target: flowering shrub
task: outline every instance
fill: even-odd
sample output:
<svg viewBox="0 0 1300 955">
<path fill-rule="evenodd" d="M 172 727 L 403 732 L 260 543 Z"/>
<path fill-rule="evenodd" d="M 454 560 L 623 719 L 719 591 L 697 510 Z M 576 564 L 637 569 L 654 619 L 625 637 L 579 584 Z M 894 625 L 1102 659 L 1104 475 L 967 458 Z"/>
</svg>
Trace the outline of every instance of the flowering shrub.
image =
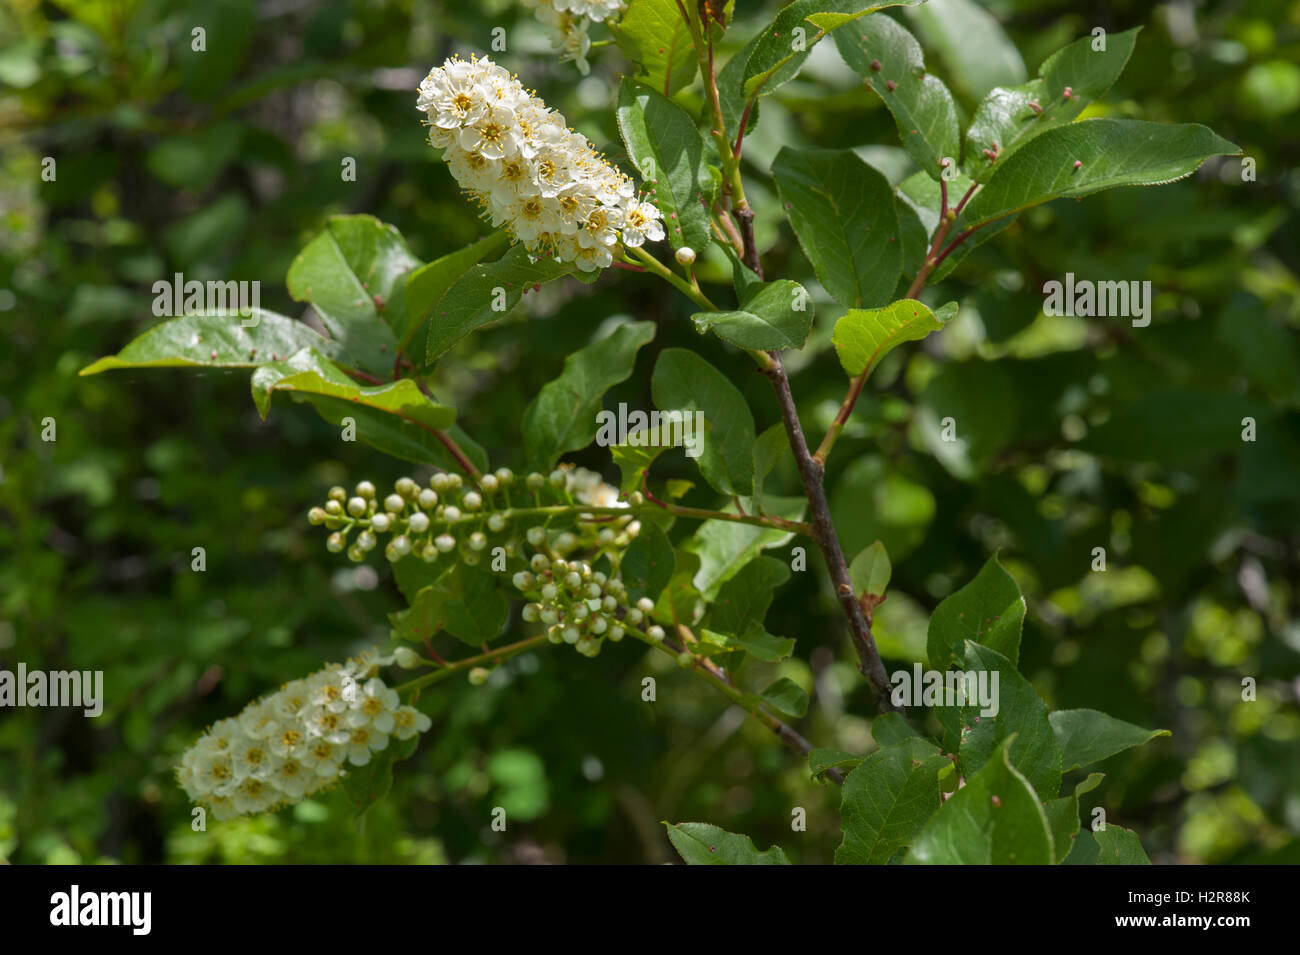
<svg viewBox="0 0 1300 955">
<path fill-rule="evenodd" d="M 327 335 L 283 315 L 190 313 L 159 326 L 86 371 L 155 365 L 252 368 L 253 400 L 265 416 L 275 393 L 287 392 L 378 451 L 422 466 L 384 494 L 370 481 L 332 489 L 306 519 L 325 530 L 324 549 L 362 563 L 381 543 L 409 604 L 392 617 L 395 651 L 296 681 L 213 728 L 181 759 L 180 784 L 219 817 L 274 810 L 339 780 L 363 808 L 385 791 L 392 761 L 408 756 L 430 719 L 413 708 L 423 690 L 461 673 L 480 686 L 492 669 L 525 650 L 566 643 L 588 658 L 629 636 L 673 661 L 765 726 L 818 777 L 843 786 L 841 863 L 1144 862 L 1138 835 L 1124 827 L 1081 825 L 1081 800 L 1098 781 L 1064 777 L 1161 734 L 1089 709 L 1051 710 L 1018 668 L 1026 600 L 996 555 L 932 611 L 923 650 L 895 651 L 908 668 L 890 674 L 874 628 L 892 573 L 882 540 L 847 554 L 823 484 L 827 463 L 876 371 L 892 350 L 945 329 L 958 307 L 922 298 L 972 250 L 1033 206 L 1117 187 L 1164 184 L 1191 175 L 1207 158 L 1239 151 L 1205 127 L 1082 115 L 1123 71 L 1138 32 L 1077 39 L 1046 60 L 1036 80 L 990 92 L 967 124 L 909 30 L 879 8 L 915 3 L 851 4 L 794 0 L 718 69 L 714 50 L 730 29 L 724 4 L 634 3 L 538 3 L 544 21 L 562 29 L 565 54 L 583 62 L 586 21 L 607 21 L 636 73 L 623 79 L 614 115 L 635 181 L 492 59 L 453 57 L 430 71 L 415 97 L 451 175 L 496 232 L 426 264 L 414 259 L 396 230 L 366 216 L 339 216 L 296 259 L 287 278 L 292 295 L 312 305 Z M 607 391 L 631 376 L 656 324 L 628 319 L 568 358 L 562 372 L 522 411 L 516 468 L 492 468 L 459 412 L 435 397 L 436 371 L 455 361 L 453 348 L 545 284 L 597 280 L 643 289 L 654 281 L 691 302 L 693 327 L 750 359 L 770 390 L 769 427 L 760 432 L 749 395 L 694 349 L 660 351 L 648 384 L 657 408 L 601 452 L 619 485 L 561 460 L 595 443 Z M 769 634 L 765 620 L 774 589 L 808 568 L 806 546 L 819 552 L 854 655 L 877 706 L 870 753 L 817 747 L 792 726 L 808 709 L 807 690 L 762 668 L 789 658 L 802 634 Z M 853 151 L 783 146 L 770 166 L 772 202 L 754 200 L 744 144 L 761 122 L 761 101 L 797 76 L 816 43 L 832 42 L 869 97 L 893 115 L 909 168 L 893 182 Z M 845 374 L 844 397 L 813 446 L 785 368 L 790 354 L 833 350 Z M 786 856 L 704 822 L 670 825 L 669 838 L 687 862 L 783 862 Z M 754 221 L 783 214 L 821 288 L 811 288 L 770 270 Z M 657 480 L 651 472 L 695 413 L 704 421 L 695 482 Z M 391 690 L 373 671 L 388 664 L 423 672 Z M 798 496 L 773 494 L 782 473 L 798 475 Z M 836 315 L 827 335 L 813 335 L 816 309 Z M 679 44 L 691 55 L 671 63 L 658 54 Z M 961 469 L 968 450 L 951 449 L 947 461 Z M 961 432 L 965 407 L 944 426 Z"/>
</svg>

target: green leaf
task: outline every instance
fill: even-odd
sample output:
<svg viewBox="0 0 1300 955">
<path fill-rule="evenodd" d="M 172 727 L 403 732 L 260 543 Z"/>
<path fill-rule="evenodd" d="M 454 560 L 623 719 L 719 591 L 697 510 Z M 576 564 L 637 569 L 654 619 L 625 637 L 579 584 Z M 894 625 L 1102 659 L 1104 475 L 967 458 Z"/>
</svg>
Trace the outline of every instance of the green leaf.
<svg viewBox="0 0 1300 955">
<path fill-rule="evenodd" d="M 532 259 L 524 246 L 516 244 L 495 262 L 477 264 L 451 284 L 431 308 L 427 343 L 426 360 L 432 363 L 472 331 L 507 314 L 528 289 L 572 272 L 572 266 L 549 259 Z"/>
<path fill-rule="evenodd" d="M 673 575 L 675 560 L 671 543 L 663 530 L 656 524 L 650 521 L 643 521 L 640 532 L 625 552 L 620 567 L 620 575 L 627 588 L 629 600 L 632 604 L 644 596 L 656 602 Z"/>
<path fill-rule="evenodd" d="M 375 802 L 384 797 L 391 789 L 393 778 L 393 763 L 411 756 L 418 746 L 421 737 L 417 735 L 404 740 L 392 738 L 386 748 L 373 755 L 367 764 L 359 767 L 349 764 L 342 778 L 342 787 L 347 798 L 354 810 L 354 819 L 363 816 Z"/>
<path fill-rule="evenodd" d="M 801 349 L 806 341 L 813 322 L 814 308 L 806 290 L 797 282 L 783 279 L 771 282 L 751 284 L 742 294 L 740 308 L 733 311 L 699 312 L 692 315 L 692 321 L 700 332 L 711 330 L 721 338 L 742 348 L 761 350 Z"/>
<path fill-rule="evenodd" d="M 882 748 L 899 744 L 904 740 L 921 735 L 897 712 L 888 712 L 876 717 L 872 722 L 871 727 L 872 736 L 877 745 Z"/>
<path fill-rule="evenodd" d="M 744 634 L 754 625 L 761 625 L 775 595 L 775 590 L 789 580 L 791 572 L 786 562 L 772 557 L 759 556 L 748 563 L 734 576 L 725 582 L 719 590 L 704 625 L 712 630 L 730 634 Z"/>
<path fill-rule="evenodd" d="M 993 696 L 998 711 L 993 715 L 984 714 L 978 701 L 961 706 L 936 708 L 941 720 L 948 728 L 953 724 L 952 716 L 957 713 L 961 722 L 959 755 L 963 773 L 968 777 L 978 771 L 1008 739 L 1014 740 L 1010 749 L 1010 762 L 1021 772 L 1041 798 L 1050 799 L 1058 796 L 1061 774 L 1061 750 L 1047 715 L 1046 706 L 1033 687 L 1003 654 L 973 642 L 966 642 L 964 668 L 967 673 L 988 674 L 988 686 L 992 688 L 992 673 L 997 672 L 998 684 Z"/>
<path fill-rule="evenodd" d="M 960 219 L 963 229 L 976 226 L 1057 198 L 1079 197 L 1117 186 L 1166 184 L 1190 175 L 1211 155 L 1238 155 L 1241 150 L 1206 127 L 1195 124 L 1165 124 L 1123 119 L 1098 118 L 1078 121 L 1046 131 L 1017 150 L 1005 163 L 999 161 L 985 186 L 971 200 Z"/>
<path fill-rule="evenodd" d="M 704 158 L 704 144 L 694 120 L 678 106 L 645 84 L 625 77 L 620 87 L 617 122 L 630 159 L 645 179 L 655 186 L 654 202 L 663 214 L 665 232 L 674 249 L 687 246 L 701 251 L 709 245 L 711 238 L 709 211 L 700 199 L 709 192 L 710 178 Z"/>
<path fill-rule="evenodd" d="M 440 300 L 452 285 L 476 265 L 507 247 L 510 242 L 510 235 L 503 230 L 498 230 L 469 245 L 447 254 L 411 272 L 405 280 L 405 296 L 406 316 L 400 327 L 395 326 L 403 352 L 422 329 Z"/>
<path fill-rule="evenodd" d="M 814 748 L 809 753 L 809 763 L 812 776 L 816 778 L 825 774 L 829 769 L 836 768 L 850 770 L 864 762 L 864 757 L 839 750 L 823 748 Z"/>
<path fill-rule="evenodd" d="M 749 99 L 768 95 L 796 76 L 816 43 L 826 35 L 861 17 L 887 7 L 916 5 L 924 0 L 897 0 L 881 3 L 870 3 L 859 0 L 795 0 L 788 4 L 730 60 L 718 75 L 717 83 L 727 131 L 733 138 L 738 128 L 739 117 Z"/>
<path fill-rule="evenodd" d="M 1022 774 L 1015 769 L 1008 758 L 1009 739 L 993 754 L 980 771 L 967 779 L 966 785 L 957 790 L 922 829 L 905 860 L 905 864 L 939 864 L 962 865 L 1014 864 L 1049 865 L 1054 859 L 1052 839 L 1047 818 L 1034 790 Z"/>
<path fill-rule="evenodd" d="M 950 92 L 939 78 L 926 72 L 921 47 L 908 30 L 887 16 L 858 19 L 836 33 L 836 43 L 846 63 L 864 78 L 867 86 L 880 97 L 893 116 L 903 145 L 927 175 L 937 179 L 941 173 L 941 160 L 948 159 L 954 164 L 959 161 L 961 145 L 956 105 Z"/>
<path fill-rule="evenodd" d="M 421 589 L 409 609 L 389 616 L 400 639 L 418 642 L 436 633 L 445 631 L 475 649 L 496 640 L 507 617 L 508 603 L 499 589 L 497 575 L 459 563 L 432 584 Z"/>
<path fill-rule="evenodd" d="M 872 754 L 847 776 L 843 786 L 841 806 L 842 843 L 835 852 L 835 864 L 885 864 L 899 850 L 908 846 L 940 806 L 939 772 L 951 764 L 931 742 L 913 737 Z"/>
<path fill-rule="evenodd" d="M 757 659 L 766 662 L 777 662 L 788 657 L 793 653 L 795 642 L 793 638 L 780 638 L 767 633 L 760 623 L 752 623 L 746 631 L 741 634 L 723 633 L 703 627 L 699 630 L 701 643 L 706 647 L 706 652 L 713 653 L 708 647 L 716 648 L 720 652 L 747 652 Z"/>
<path fill-rule="evenodd" d="M 1084 767 L 1103 760 L 1124 750 L 1141 745 L 1156 737 L 1172 735 L 1168 730 L 1149 730 L 1117 719 L 1099 711 L 1087 709 L 1053 711 L 1048 717 L 1060 743 L 1063 771 Z"/>
<path fill-rule="evenodd" d="M 801 717 L 806 714 L 809 701 L 807 693 L 797 684 L 785 677 L 781 677 L 768 686 L 762 693 L 760 698 L 765 703 L 782 713 L 794 717 Z"/>
<path fill-rule="evenodd" d="M 544 471 L 549 471 L 564 453 L 586 447 L 604 428 L 597 424 L 605 391 L 631 376 L 638 350 L 655 336 L 654 322 L 633 322 L 618 327 L 608 336 L 569 355 L 565 360 L 562 374 L 544 386 L 525 410 L 521 426 L 528 460 Z"/>
<path fill-rule="evenodd" d="M 661 417 L 657 427 L 640 425 L 640 419 L 632 416 L 645 413 L 632 412 L 629 416 L 628 431 L 625 442 L 610 448 L 611 458 L 621 472 L 620 490 L 624 497 L 642 486 L 643 474 L 662 453 L 682 444 L 685 439 L 685 421 L 676 425 L 672 419 Z M 696 433 L 692 440 L 702 440 L 702 431 Z"/>
<path fill-rule="evenodd" d="M 703 412 L 706 432 L 696 438 L 702 445 L 696 462 L 705 480 L 720 493 L 747 495 L 751 493 L 753 480 L 754 419 L 742 394 L 726 377 L 693 351 L 671 347 L 661 352 L 652 376 L 652 393 L 656 406 L 663 411 Z"/>
<path fill-rule="evenodd" d="M 267 415 L 273 392 L 280 391 L 331 397 L 388 414 L 430 429 L 440 430 L 448 428 L 455 420 L 455 409 L 433 402 L 421 392 L 415 381 L 406 379 L 379 386 L 361 386 L 313 348 L 306 348 L 283 361 L 262 366 L 253 373 L 251 384 L 254 402 L 263 418 Z"/>
<path fill-rule="evenodd" d="M 731 833 L 712 825 L 701 823 L 665 824 L 669 839 L 684 861 L 692 865 L 788 865 L 789 861 L 781 848 L 775 845 L 763 852 L 758 851 L 750 838 L 743 835 Z"/>
<path fill-rule="evenodd" d="M 832 341 L 843 368 L 852 377 L 870 373 L 885 355 L 903 342 L 921 340 L 931 332 L 942 328 L 942 322 L 922 303 L 912 299 L 903 299 L 881 308 L 869 310 L 851 309 L 837 321 L 832 334 Z"/>
<path fill-rule="evenodd" d="M 931 615 L 927 641 L 927 657 L 931 666 L 938 669 L 947 669 L 950 663 L 965 654 L 964 642 L 970 640 L 993 649 L 1013 662 L 1017 661 L 1026 604 L 1014 579 L 1002 568 L 995 555 L 989 559 L 971 582 L 943 600 Z"/>
<path fill-rule="evenodd" d="M 1105 828 L 1091 833 L 1099 849 L 1096 863 L 1107 865 L 1150 865 L 1151 861 L 1145 852 L 1136 833 L 1123 827 L 1107 824 Z"/>
<path fill-rule="evenodd" d="M 764 549 L 782 545 L 791 538 L 792 533 L 778 529 L 727 521 L 709 520 L 701 524 L 692 538 L 683 545 L 684 549 L 699 556 L 700 563 L 693 579 L 694 585 L 707 600 L 713 600 L 722 584 L 737 573 Z M 767 513 L 791 520 L 802 520 L 807 499 L 801 497 L 771 497 L 767 498 Z M 741 499 L 749 513 L 751 502 Z M 734 513 L 734 504 L 725 509 Z"/>
<path fill-rule="evenodd" d="M 693 81 L 697 70 L 697 60 L 689 31 L 679 12 L 677 0 L 630 0 L 627 9 L 617 21 L 609 23 L 609 28 L 628 59 L 641 67 L 641 78 L 658 92 L 670 98 Z"/>
<path fill-rule="evenodd" d="M 304 348 L 312 348 L 335 359 L 342 354 L 338 344 L 323 337 L 302 322 L 266 310 L 252 309 L 248 315 L 199 313 L 180 316 L 157 324 L 127 344 L 117 355 L 102 358 L 80 371 L 82 376 L 120 368 L 162 367 L 254 368 L 287 358 Z"/>
<path fill-rule="evenodd" d="M 883 596 L 891 576 L 892 566 L 886 550 L 880 541 L 876 540 L 872 545 L 859 553 L 853 560 L 849 568 L 850 580 L 857 596 L 869 595 L 877 597 Z"/>
<path fill-rule="evenodd" d="M 297 301 L 309 302 L 333 337 L 360 368 L 377 373 L 391 374 L 397 355 L 397 338 L 393 327 L 404 324 L 406 317 L 404 275 L 422 264 L 411 255 L 397 230 L 369 215 L 331 216 L 325 230 L 308 244 L 293 261 L 286 279 L 290 295 Z"/>
<path fill-rule="evenodd" d="M 1047 130 L 1069 123 L 1094 101 L 1105 93 L 1122 72 L 1131 56 L 1140 26 L 1127 31 L 1105 35 L 1106 50 L 1093 50 L 1094 36 L 1085 36 L 1052 54 L 1039 68 L 1039 77 L 1027 84 L 990 90 L 978 107 L 966 135 L 963 167 L 968 176 L 985 183 L 998 163 L 1003 163 L 1019 148 Z M 985 150 L 996 151 L 996 162 L 985 155 Z M 1063 95 L 1068 87 L 1071 93 L 1068 99 Z"/>
<path fill-rule="evenodd" d="M 1018 51 L 994 17 L 973 0 L 932 0 L 911 12 L 928 45 L 938 50 L 957 88 L 972 100 L 978 99 L 995 86 L 1022 83 L 1026 77 L 1026 68 Z"/>
<path fill-rule="evenodd" d="M 771 167 L 783 206 L 803 250 L 813 266 L 819 282 L 840 305 L 857 308 L 878 306 L 887 302 L 899 278 L 902 264 L 897 215 L 889 180 L 850 150 L 800 150 L 786 146 L 781 149 Z"/>
<path fill-rule="evenodd" d="M 1080 832 L 1079 805 L 1079 795 L 1087 792 L 1099 785 L 1103 774 L 1092 774 L 1077 785 L 1073 793 L 1056 799 L 1045 801 L 1043 806 L 1053 837 L 1055 864 L 1063 864 L 1069 854 L 1073 851 L 1075 842 Z"/>
<path fill-rule="evenodd" d="M 763 512 L 762 493 L 763 485 L 773 469 L 783 462 L 788 462 L 793 468 L 794 460 L 788 437 L 783 423 L 777 422 L 757 436 L 754 447 L 754 490 L 753 497 L 758 511 Z"/>
</svg>

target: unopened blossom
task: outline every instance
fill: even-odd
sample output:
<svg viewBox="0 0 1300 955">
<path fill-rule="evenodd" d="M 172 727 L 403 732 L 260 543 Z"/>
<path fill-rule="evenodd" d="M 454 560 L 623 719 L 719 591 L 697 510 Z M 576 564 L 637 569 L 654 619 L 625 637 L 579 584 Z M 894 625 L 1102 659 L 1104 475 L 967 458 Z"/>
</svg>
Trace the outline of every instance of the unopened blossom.
<svg viewBox="0 0 1300 955">
<path fill-rule="evenodd" d="M 495 228 L 505 228 L 532 253 L 574 265 L 587 272 L 607 267 L 627 249 L 665 238 L 661 210 L 639 197 L 635 182 L 608 162 L 586 138 L 568 128 L 564 117 L 522 87 L 518 79 L 486 58 L 452 59 L 431 70 L 419 89 L 417 108 L 427 113 L 431 144 L 442 150 L 452 176 Z M 568 0 L 571 7 L 592 11 L 602 4 Z"/>
<path fill-rule="evenodd" d="M 218 820 L 269 811 L 292 804 L 338 781 L 349 765 L 362 766 L 388 745 L 391 735 L 404 740 L 430 728 L 430 718 L 410 706 L 401 706 L 397 693 L 371 674 L 377 663 L 391 661 L 365 656 L 342 665 L 331 665 L 303 679 L 294 680 L 266 698 L 250 704 L 238 716 L 218 721 L 183 756 L 176 772 L 180 784 L 193 801 L 210 809 Z"/>
</svg>

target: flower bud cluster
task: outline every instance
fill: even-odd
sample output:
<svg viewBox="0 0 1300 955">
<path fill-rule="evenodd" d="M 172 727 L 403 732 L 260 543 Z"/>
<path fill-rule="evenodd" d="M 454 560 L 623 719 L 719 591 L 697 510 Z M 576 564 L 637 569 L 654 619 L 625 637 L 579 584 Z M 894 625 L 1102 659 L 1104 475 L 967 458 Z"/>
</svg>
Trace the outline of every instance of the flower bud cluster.
<svg viewBox="0 0 1300 955">
<path fill-rule="evenodd" d="M 648 614 L 653 610 L 653 602 L 643 597 L 634 605 L 630 604 L 626 587 L 621 579 L 595 570 L 584 560 L 552 559 L 539 553 L 531 557 L 530 570 L 514 574 L 513 583 L 529 600 L 522 611 L 525 622 L 539 622 L 547 627 L 547 636 L 551 643 L 569 643 L 583 656 L 596 657 L 606 639 L 617 643 L 632 629 L 643 630 L 651 639 L 662 640 L 665 635 L 661 627 L 650 625 Z"/>
<path fill-rule="evenodd" d="M 557 469 L 548 475 L 532 472 L 521 481 L 508 469 L 502 468 L 471 483 L 455 474 L 437 473 L 424 488 L 408 476 L 396 480 L 393 492 L 382 497 L 370 481 L 359 482 L 351 495 L 342 487 L 331 488 L 325 505 L 310 509 L 308 522 L 332 530 L 326 545 L 331 552 L 345 552 L 352 561 L 361 561 L 389 534 L 383 553 L 392 563 L 411 555 L 431 563 L 454 550 L 458 561 L 472 566 L 502 546 L 507 557 L 521 556 L 520 531 L 533 548 L 560 555 L 597 550 L 620 550 L 627 547 L 641 528 L 632 514 L 620 514 L 599 522 L 578 522 L 549 530 L 545 523 L 554 516 L 538 512 L 538 508 L 563 506 L 621 507 L 617 489 L 603 482 L 597 473 L 581 469 Z M 520 497 L 519 508 L 511 506 Z"/>
<path fill-rule="evenodd" d="M 495 228 L 505 228 L 532 253 L 553 258 L 588 272 L 608 267 L 629 248 L 665 238 L 661 210 L 638 197 L 635 183 L 606 160 L 585 137 L 570 130 L 564 117 L 522 87 L 518 79 L 486 58 L 452 59 L 432 69 L 420 86 L 417 107 L 429 115 L 430 144 L 442 150 L 451 174 Z"/>
<path fill-rule="evenodd" d="M 401 706 L 397 693 L 371 674 L 378 660 L 366 656 L 341 666 L 334 664 L 303 679 L 291 681 L 276 692 L 247 706 L 238 716 L 217 721 L 183 756 L 177 770 L 178 781 L 192 801 L 210 809 L 218 820 L 271 811 L 296 802 L 339 781 L 347 765 L 364 766 L 394 738 L 407 739 L 430 728 L 431 719 L 411 706 Z"/>
</svg>

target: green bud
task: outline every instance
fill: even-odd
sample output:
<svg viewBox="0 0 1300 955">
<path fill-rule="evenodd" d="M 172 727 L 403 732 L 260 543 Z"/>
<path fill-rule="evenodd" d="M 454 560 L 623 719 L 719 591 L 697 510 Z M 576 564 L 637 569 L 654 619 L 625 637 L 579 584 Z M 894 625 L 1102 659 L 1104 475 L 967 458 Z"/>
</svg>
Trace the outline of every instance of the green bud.
<svg viewBox="0 0 1300 955">
<path fill-rule="evenodd" d="M 341 503 L 346 502 L 347 496 L 345 489 L 340 486 L 334 486 L 329 491 L 327 496 L 329 500 Z"/>
<path fill-rule="evenodd" d="M 398 666 L 404 669 L 414 669 L 420 666 L 421 661 L 417 653 L 409 647 L 402 646 L 395 649 L 394 654 L 395 661 Z"/>
<path fill-rule="evenodd" d="M 390 528 L 391 520 L 387 514 L 383 513 L 376 513 L 371 519 L 370 525 L 372 530 L 379 533 L 387 532 Z"/>
<path fill-rule="evenodd" d="M 566 553 L 573 550 L 577 545 L 578 542 L 576 536 L 570 532 L 566 531 L 558 535 L 555 544 L 555 549 L 561 553 Z"/>
<path fill-rule="evenodd" d="M 454 537 L 449 534 L 442 534 L 435 538 L 434 543 L 438 551 L 445 553 L 452 551 L 456 546 L 456 541 Z"/>
<path fill-rule="evenodd" d="M 540 490 L 545 486 L 546 480 L 544 476 L 537 472 L 531 472 L 526 476 L 525 484 L 528 490 L 535 493 Z"/>
<path fill-rule="evenodd" d="M 630 608 L 625 615 L 625 619 L 628 624 L 635 626 L 639 625 L 644 620 L 644 614 L 639 610 L 635 608 Z"/>
<path fill-rule="evenodd" d="M 487 494 L 494 494 L 499 488 L 499 483 L 496 477 L 491 474 L 484 474 L 479 480 L 479 485 L 482 491 Z"/>
<path fill-rule="evenodd" d="M 369 530 L 364 530 L 358 536 L 356 544 L 363 552 L 367 552 L 373 549 L 377 543 L 376 537 Z"/>
<path fill-rule="evenodd" d="M 338 500 L 332 499 L 326 503 L 325 508 L 326 513 L 331 516 L 342 516 L 344 512 L 343 506 Z"/>
<path fill-rule="evenodd" d="M 582 586 L 582 578 L 580 574 L 576 572 L 571 572 L 566 575 L 564 583 L 570 591 L 575 591 Z"/>
<path fill-rule="evenodd" d="M 524 570 L 513 575 L 512 581 L 515 587 L 521 591 L 526 591 L 533 588 L 536 582 L 534 575 Z"/>
<path fill-rule="evenodd" d="M 563 642 L 563 629 L 557 625 L 552 625 L 547 632 L 548 641 L 554 644 L 559 644 Z"/>
<path fill-rule="evenodd" d="M 564 488 L 567 483 L 567 478 L 564 471 L 557 469 L 551 472 L 547 479 L 549 484 L 553 487 L 559 489 Z"/>
<path fill-rule="evenodd" d="M 463 478 L 458 474 L 454 473 L 449 473 L 447 476 L 449 490 L 455 490 L 460 489 L 463 485 Z"/>
<path fill-rule="evenodd" d="M 384 501 L 384 506 L 386 510 L 394 514 L 399 513 L 404 509 L 406 502 L 399 494 L 389 494 Z"/>
<path fill-rule="evenodd" d="M 452 523 L 460 520 L 462 516 L 461 511 L 453 505 L 448 505 L 443 508 L 442 516 L 445 521 Z"/>
<path fill-rule="evenodd" d="M 432 510 L 438 504 L 438 497 L 437 493 L 430 489 L 425 489 L 421 490 L 417 498 L 418 503 L 420 507 L 426 510 Z"/>
<path fill-rule="evenodd" d="M 398 494 L 405 498 L 412 498 L 417 495 L 419 488 L 415 481 L 408 477 L 401 477 L 395 483 L 395 489 Z"/>
<path fill-rule="evenodd" d="M 694 656 L 688 652 L 684 651 L 677 655 L 677 661 L 678 665 L 684 668 L 689 668 L 694 666 L 695 660 Z"/>
<path fill-rule="evenodd" d="M 328 537 L 326 542 L 327 550 L 333 553 L 339 553 L 344 549 L 346 542 L 344 535 L 336 531 Z"/>
<path fill-rule="evenodd" d="M 611 594 L 606 594 L 601 600 L 601 609 L 608 613 L 614 612 L 618 606 L 618 600 Z"/>
<path fill-rule="evenodd" d="M 476 686 L 481 686 L 486 683 L 491 674 L 487 668 L 481 667 L 473 667 L 468 674 L 468 680 L 471 685 Z"/>
<path fill-rule="evenodd" d="M 361 517 L 367 513 L 367 502 L 362 498 L 358 496 L 350 498 L 347 504 L 347 510 L 350 515 L 354 517 Z"/>
<path fill-rule="evenodd" d="M 431 563 L 435 562 L 438 556 L 438 550 L 432 543 L 428 543 L 424 547 L 421 553 L 422 559 L 427 563 Z"/>
<path fill-rule="evenodd" d="M 543 607 L 539 612 L 539 619 L 544 623 L 548 625 L 553 625 L 557 623 L 559 618 L 555 609 L 548 607 Z"/>
<path fill-rule="evenodd" d="M 609 627 L 607 635 L 608 639 L 613 642 L 618 642 L 622 640 L 625 632 L 622 626 L 618 624 L 614 624 Z"/>
<path fill-rule="evenodd" d="M 354 543 L 347 551 L 347 557 L 354 562 L 362 562 L 365 558 L 365 552 L 362 550 Z"/>
<path fill-rule="evenodd" d="M 470 535 L 468 542 L 469 547 L 474 551 L 481 551 L 487 546 L 487 537 L 482 532 L 476 531 Z"/>
<path fill-rule="evenodd" d="M 550 567 L 550 561 L 544 554 L 534 554 L 530 561 L 530 566 L 534 572 L 540 573 L 546 570 Z"/>
<path fill-rule="evenodd" d="M 376 492 L 375 486 L 370 481 L 361 481 L 356 487 L 355 491 L 357 495 L 368 500 L 374 499 Z"/>
<path fill-rule="evenodd" d="M 600 584 L 593 581 L 593 582 L 587 584 L 584 592 L 588 598 L 600 598 L 603 592 Z"/>
<path fill-rule="evenodd" d="M 404 556 L 410 553 L 411 549 L 411 543 L 408 537 L 404 535 L 393 538 L 390 545 L 395 549 L 400 556 Z"/>
<path fill-rule="evenodd" d="M 526 622 L 535 622 L 540 619 L 541 609 L 540 605 L 535 603 L 528 603 L 521 609 L 521 617 Z"/>
<path fill-rule="evenodd" d="M 308 515 L 308 522 L 314 526 L 319 526 L 325 522 L 328 516 L 324 508 L 317 506 L 310 509 Z"/>
<path fill-rule="evenodd" d="M 628 503 L 632 506 L 639 506 L 645 504 L 645 498 L 643 493 L 639 491 L 634 491 L 628 495 Z"/>
<path fill-rule="evenodd" d="M 434 474 L 430 480 L 430 486 L 432 490 L 440 494 L 443 493 L 450 488 L 449 475 L 442 472 Z"/>
<path fill-rule="evenodd" d="M 647 636 L 652 640 L 656 642 L 661 642 L 665 637 L 665 633 L 662 627 L 656 626 L 650 626 L 647 631 Z"/>
<path fill-rule="evenodd" d="M 585 604 L 579 603 L 572 606 L 572 615 L 575 620 L 581 621 L 587 619 L 590 615 L 590 611 Z"/>
<path fill-rule="evenodd" d="M 600 635 L 606 632 L 608 624 L 604 617 L 596 616 L 591 619 L 589 626 L 589 630 L 594 634 Z"/>
<path fill-rule="evenodd" d="M 495 475 L 496 479 L 502 487 L 507 487 L 513 482 L 514 474 L 509 468 L 502 467 L 496 470 Z"/>
<path fill-rule="evenodd" d="M 538 526 L 529 527 L 525 535 L 528 543 L 534 547 L 541 547 L 545 542 L 547 538 L 547 534 L 545 528 Z"/>
<path fill-rule="evenodd" d="M 653 601 L 646 597 L 642 597 L 637 602 L 636 606 L 641 611 L 648 614 L 653 612 L 655 605 Z"/>
<path fill-rule="evenodd" d="M 488 518 L 487 525 L 490 530 L 495 533 L 499 533 L 504 530 L 508 522 L 504 515 L 498 513 L 494 513 Z"/>
<path fill-rule="evenodd" d="M 575 645 L 581 636 L 580 632 L 575 628 L 570 626 L 564 629 L 562 635 L 564 642 Z"/>
<path fill-rule="evenodd" d="M 474 491 L 467 491 L 462 498 L 462 504 L 465 509 L 469 511 L 474 511 L 479 509 L 482 505 L 482 498 L 480 494 Z"/>
<path fill-rule="evenodd" d="M 603 528 L 597 533 L 597 538 L 600 544 L 607 547 L 613 544 L 617 536 L 613 530 L 609 528 Z"/>
<path fill-rule="evenodd" d="M 409 530 L 413 533 L 419 534 L 428 530 L 429 524 L 429 518 L 424 512 L 416 511 L 409 517 L 407 522 Z"/>
<path fill-rule="evenodd" d="M 544 584 L 541 590 L 542 598 L 547 602 L 553 602 L 558 596 L 559 591 L 555 584 L 549 582 Z"/>
</svg>

